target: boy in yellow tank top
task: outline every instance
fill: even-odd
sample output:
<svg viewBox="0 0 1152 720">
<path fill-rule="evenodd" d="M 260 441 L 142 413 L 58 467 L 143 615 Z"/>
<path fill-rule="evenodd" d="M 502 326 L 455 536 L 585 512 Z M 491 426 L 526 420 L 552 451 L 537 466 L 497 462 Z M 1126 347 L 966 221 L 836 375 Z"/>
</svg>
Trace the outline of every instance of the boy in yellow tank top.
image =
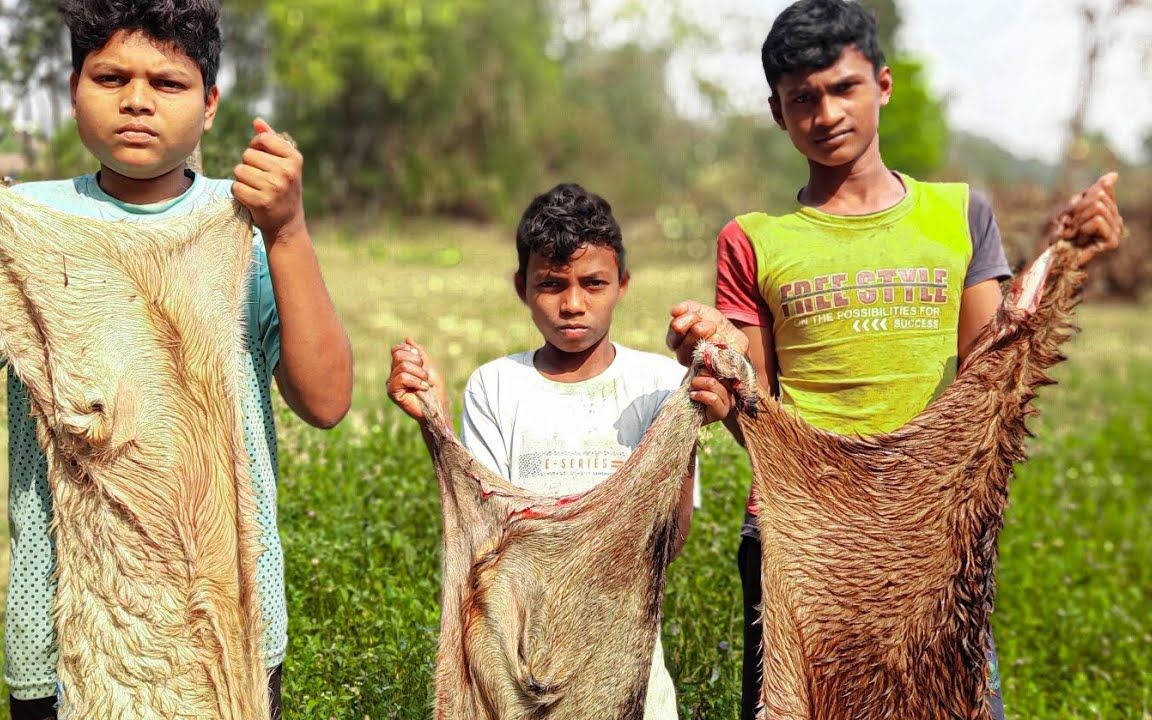
<svg viewBox="0 0 1152 720">
<path fill-rule="evenodd" d="M 880 111 L 893 93 L 892 77 L 878 46 L 875 19 L 857 3 L 844 0 L 800 0 L 780 13 L 761 50 L 773 117 L 810 165 L 808 182 L 798 193 L 796 206 L 777 216 L 753 212 L 730 221 L 718 237 L 716 308 L 745 334 L 760 383 L 813 425 L 838 433 L 876 434 L 900 427 L 922 410 L 951 382 L 968 348 L 1002 302 L 999 281 L 1010 275 L 991 208 L 965 185 L 921 182 L 886 168 L 877 142 Z M 751 496 L 738 559 L 744 592 L 745 634 L 741 719 L 752 720 L 759 699 L 761 643 L 757 606 L 760 602 L 760 545 L 755 523 L 756 504 Z M 1112 194 L 1116 176 L 1110 173 L 1068 204 L 1073 233 L 1100 238 L 1082 253 L 1082 261 L 1116 246 L 1124 228 Z M 683 360 L 699 336 L 701 315 L 720 328 L 725 322 L 705 308 L 677 307 L 668 342 Z M 989 706 L 994 718 L 1004 718 L 994 646 L 989 648 Z M 725 423 L 741 443 L 740 427 L 731 419 Z"/>
</svg>

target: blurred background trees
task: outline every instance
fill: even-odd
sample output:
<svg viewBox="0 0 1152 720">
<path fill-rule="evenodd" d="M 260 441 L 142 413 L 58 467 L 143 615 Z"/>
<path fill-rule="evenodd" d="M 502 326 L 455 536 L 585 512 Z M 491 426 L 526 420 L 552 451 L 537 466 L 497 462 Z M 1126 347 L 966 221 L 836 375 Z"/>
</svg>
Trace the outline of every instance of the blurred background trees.
<svg viewBox="0 0 1152 720">
<path fill-rule="evenodd" d="M 441 216 L 509 223 L 532 195 L 559 180 L 576 179 L 609 198 L 619 213 L 694 255 L 706 256 L 716 231 L 735 213 L 789 204 L 804 177 L 805 167 L 764 109 L 752 113 L 729 102 L 724 86 L 696 77 L 696 92 L 708 106 L 706 114 L 680 112 L 669 78 L 670 60 L 678 49 L 719 44 L 674 0 L 662 3 L 658 13 L 639 2 L 621 2 L 607 15 L 588 0 L 230 0 L 225 3 L 225 53 L 220 79 L 224 99 L 215 126 L 204 140 L 203 155 L 206 173 L 227 176 L 251 134 L 251 117 L 258 113 L 292 133 L 306 158 L 306 194 L 312 215 L 363 219 Z M 898 91 L 883 114 L 881 143 L 889 165 L 922 178 L 967 179 L 1002 198 L 1001 215 L 1022 206 L 1031 220 L 1003 219 L 1022 238 L 1035 236 L 1034 216 L 1048 211 L 1062 177 L 1081 180 L 1106 167 L 1146 173 L 1148 157 L 1134 167 L 1084 127 L 1080 111 L 1065 163 L 1022 160 L 991 140 L 949 129 L 945 101 L 929 86 L 922 61 L 900 45 L 901 7 L 895 0 L 863 0 L 876 12 Z M 55 13 L 55 0 L 0 0 L 0 36 L 6 48 L 0 66 L 0 174 L 59 177 L 93 169 L 68 120 L 68 42 Z M 1089 29 L 1104 38 L 1112 15 L 1097 13 Z M 1142 4 L 1142 0 L 1112 0 L 1117 14 Z M 1146 197 L 1125 198 L 1127 202 L 1147 205 Z M 1131 290 L 1142 283 L 1116 280 Z M 33 106 L 37 123 L 26 121 Z"/>
</svg>

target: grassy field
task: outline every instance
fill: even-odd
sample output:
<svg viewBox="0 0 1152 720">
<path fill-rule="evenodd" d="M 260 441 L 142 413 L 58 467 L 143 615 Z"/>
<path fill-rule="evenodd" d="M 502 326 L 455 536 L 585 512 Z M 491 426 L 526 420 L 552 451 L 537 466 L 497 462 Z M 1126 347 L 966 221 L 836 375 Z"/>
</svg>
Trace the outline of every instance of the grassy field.
<svg viewBox="0 0 1152 720">
<path fill-rule="evenodd" d="M 387 402 L 388 347 L 410 333 L 441 364 L 457 397 L 471 368 L 496 356 L 535 345 L 538 337 L 510 287 L 515 255 L 506 232 L 463 226 L 428 225 L 393 231 L 346 228 L 326 235 L 320 246 L 326 276 L 356 346 L 355 406 L 343 425 L 328 433 L 306 429 L 280 406 L 281 454 L 280 516 L 287 566 L 291 645 L 284 675 L 287 718 L 429 718 L 439 607 L 439 512 L 435 481 L 416 426 Z M 994 620 L 1009 715 L 1014 718 L 1152 720 L 1152 479 L 1152 336 L 1143 307 L 1095 305 L 1079 313 L 1084 333 L 1070 345 L 1071 361 L 1057 372 L 1061 384 L 1042 393 L 1031 459 L 1018 473 L 1001 543 L 1000 592 Z M 697 515 L 683 556 L 670 568 L 664 638 L 669 667 L 678 686 L 682 718 L 734 718 L 739 691 L 740 598 L 735 556 L 749 471 L 747 461 L 723 431 L 705 430 L 702 455 L 703 508 Z M 709 300 L 711 275 L 708 243 L 659 246 L 639 227 L 628 234 L 635 278 L 615 321 L 614 339 L 637 348 L 660 350 L 670 305 L 686 297 Z"/>
</svg>

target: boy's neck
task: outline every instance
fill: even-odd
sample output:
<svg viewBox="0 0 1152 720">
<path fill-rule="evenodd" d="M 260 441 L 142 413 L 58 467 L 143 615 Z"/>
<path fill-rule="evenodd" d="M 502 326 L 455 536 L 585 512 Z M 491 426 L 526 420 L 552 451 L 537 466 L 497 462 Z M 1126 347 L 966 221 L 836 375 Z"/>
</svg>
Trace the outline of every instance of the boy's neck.
<svg viewBox="0 0 1152 720">
<path fill-rule="evenodd" d="M 809 182 L 800 192 L 798 198 L 801 204 L 835 215 L 864 215 L 883 211 L 899 203 L 905 197 L 906 189 L 900 179 L 887 168 L 878 150 L 878 141 L 874 140 L 873 145 L 857 160 L 842 166 L 828 167 L 809 161 Z"/>
<path fill-rule="evenodd" d="M 146 179 L 135 179 L 119 174 L 103 165 L 98 174 L 98 182 L 101 189 L 110 196 L 124 203 L 134 205 L 147 205 L 173 199 L 181 195 L 191 187 L 193 179 L 185 174 L 186 165 L 182 164 L 176 168 L 157 177 Z"/>
<path fill-rule="evenodd" d="M 546 378 L 555 382 L 574 383 L 591 379 L 601 374 L 610 367 L 616 355 L 616 350 L 607 335 L 592 347 L 582 352 L 568 353 L 547 342 L 534 353 L 533 362 L 535 369 Z"/>
</svg>

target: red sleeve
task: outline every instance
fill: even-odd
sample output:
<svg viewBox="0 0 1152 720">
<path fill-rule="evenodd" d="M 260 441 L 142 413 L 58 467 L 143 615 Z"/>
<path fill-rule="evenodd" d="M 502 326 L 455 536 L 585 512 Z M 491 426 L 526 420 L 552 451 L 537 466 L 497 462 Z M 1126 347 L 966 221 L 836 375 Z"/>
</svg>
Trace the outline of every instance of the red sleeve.
<svg viewBox="0 0 1152 720">
<path fill-rule="evenodd" d="M 717 270 L 715 307 L 728 319 L 764 327 L 771 327 L 771 313 L 759 290 L 757 279 L 757 262 L 751 242 L 736 220 L 732 220 L 721 231 L 717 240 Z"/>
</svg>

